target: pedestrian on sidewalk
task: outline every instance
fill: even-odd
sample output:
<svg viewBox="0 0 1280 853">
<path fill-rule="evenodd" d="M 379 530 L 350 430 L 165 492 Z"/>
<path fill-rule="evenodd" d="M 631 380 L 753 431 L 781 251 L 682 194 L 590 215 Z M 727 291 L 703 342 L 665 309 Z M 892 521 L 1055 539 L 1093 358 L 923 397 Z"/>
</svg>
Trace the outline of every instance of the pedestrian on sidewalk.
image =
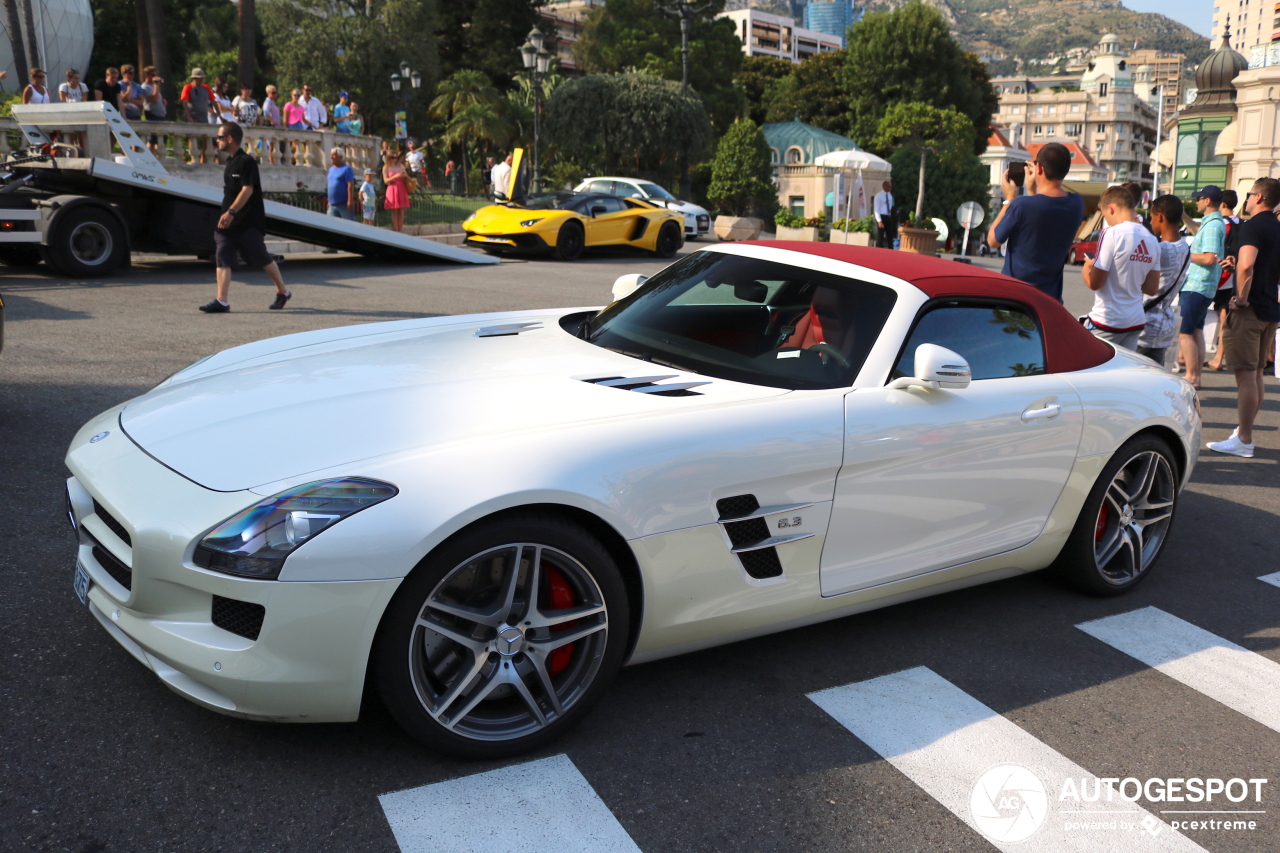
<svg viewBox="0 0 1280 853">
<path fill-rule="evenodd" d="M 1222 272 L 1211 310 L 1218 319 L 1213 336 L 1213 346 L 1211 347 L 1207 331 L 1209 324 L 1206 319 L 1206 351 L 1213 350 L 1214 355 L 1209 361 L 1208 368 L 1215 371 L 1225 370 L 1223 363 L 1224 351 L 1221 345 L 1221 331 L 1224 326 L 1231 297 L 1234 295 L 1235 285 L 1233 268 L 1224 263 Z M 1222 201 L 1219 210 L 1223 217 L 1225 234 L 1224 241 L 1224 258 L 1231 258 L 1234 265 L 1237 254 L 1240 218 L 1233 213 L 1239 201 L 1237 192 L 1231 190 L 1222 190 Z"/>
<path fill-rule="evenodd" d="M 251 267 L 261 267 L 276 287 L 276 298 L 269 308 L 282 309 L 292 294 L 285 286 L 277 264 L 265 246 L 264 235 L 266 222 L 258 164 L 242 147 L 243 129 L 238 123 L 228 122 L 220 125 L 214 139 L 215 143 L 228 157 L 224 173 L 224 195 L 221 214 L 215 230 L 216 298 L 199 308 L 209 314 L 230 312 L 229 289 L 232 271 L 237 263 L 237 252 Z"/>
<path fill-rule="evenodd" d="M 396 148 L 388 152 L 383 169 L 383 180 L 386 187 L 384 206 L 391 214 L 393 231 L 403 232 L 404 224 L 404 210 L 410 206 L 409 195 L 407 185 L 408 173 L 402 162 L 402 155 Z"/>
<path fill-rule="evenodd" d="M 362 209 L 362 223 L 371 226 L 375 225 L 377 194 L 375 183 L 376 173 L 372 168 L 365 168 L 364 173 L 364 179 L 359 189 L 359 196 Z"/>
<path fill-rule="evenodd" d="M 1116 346 L 1135 351 L 1146 322 L 1142 296 L 1157 294 L 1160 281 L 1157 243 L 1151 233 L 1134 219 L 1135 203 L 1129 192 L 1120 186 L 1113 186 L 1103 193 L 1098 205 L 1108 226 L 1099 244 L 1097 258 L 1086 260 L 1082 272 L 1085 284 L 1095 293 L 1095 302 L 1084 324 L 1095 336 Z"/>
<path fill-rule="evenodd" d="M 355 221 L 355 176 L 352 167 L 345 163 L 345 156 L 341 147 L 333 147 L 330 153 L 331 165 L 327 173 L 328 195 L 328 203 L 327 214 L 349 221 Z"/>
<path fill-rule="evenodd" d="M 1275 210 L 1280 201 L 1280 182 L 1273 178 L 1261 178 L 1246 196 L 1244 212 L 1251 217 L 1240 225 L 1237 261 L 1226 261 L 1236 272 L 1235 294 L 1230 302 L 1222 339 L 1227 367 L 1234 371 L 1238 392 L 1238 427 L 1226 440 L 1208 443 L 1207 447 L 1215 452 L 1251 458 L 1255 450 L 1253 426 L 1265 396 L 1265 368 L 1280 320 L 1280 301 L 1278 295 L 1280 280 L 1280 220 L 1276 219 Z"/>
<path fill-rule="evenodd" d="M 1174 298 L 1180 290 L 1188 268 L 1190 249 L 1181 238 L 1181 219 L 1184 209 L 1180 199 L 1172 194 L 1155 198 L 1150 207 L 1151 230 L 1158 238 L 1160 279 L 1157 293 L 1144 301 L 1145 324 L 1138 341 L 1137 352 L 1164 366 L 1167 351 L 1176 340 L 1177 332 Z"/>
<path fill-rule="evenodd" d="M 894 199 L 892 193 L 892 182 L 887 180 L 882 183 L 882 191 L 876 194 L 873 199 L 873 210 L 877 228 L 876 241 L 877 247 L 890 249 L 894 249 L 894 242 L 897 236 L 897 220 L 894 212 Z"/>
<path fill-rule="evenodd" d="M 1197 388 L 1201 388 L 1201 373 L 1206 354 L 1204 331 L 1207 314 L 1215 298 L 1222 270 L 1220 262 L 1225 250 L 1225 226 L 1220 209 L 1223 194 L 1218 186 L 1208 185 L 1197 191 L 1194 197 L 1198 211 L 1202 214 L 1199 229 L 1191 243 L 1191 261 L 1187 278 L 1180 295 L 1181 323 L 1179 344 L 1188 382 Z"/>
</svg>

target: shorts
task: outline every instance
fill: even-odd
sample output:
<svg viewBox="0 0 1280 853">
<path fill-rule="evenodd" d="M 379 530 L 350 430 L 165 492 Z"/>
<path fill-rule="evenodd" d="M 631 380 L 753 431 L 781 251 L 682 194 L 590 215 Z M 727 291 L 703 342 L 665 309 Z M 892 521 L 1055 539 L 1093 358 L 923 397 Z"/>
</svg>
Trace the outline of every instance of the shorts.
<svg viewBox="0 0 1280 853">
<path fill-rule="evenodd" d="M 1212 305 L 1213 310 L 1219 311 L 1228 309 L 1230 301 L 1234 294 L 1234 287 L 1226 287 L 1218 290 L 1215 295 Z"/>
<path fill-rule="evenodd" d="M 355 218 L 354 212 L 349 209 L 346 204 L 336 204 L 329 202 L 326 215 L 340 218 L 344 220 L 353 221 Z"/>
<path fill-rule="evenodd" d="M 1204 328 L 1208 311 L 1213 302 L 1211 298 L 1194 291 L 1184 290 L 1179 294 L 1181 317 L 1180 333 L 1190 335 Z"/>
<path fill-rule="evenodd" d="M 237 268 L 239 258 L 243 258 L 245 264 L 252 268 L 261 268 L 271 264 L 274 260 L 271 254 L 266 250 L 263 232 L 253 227 L 246 227 L 233 231 L 215 230 L 214 238 L 215 244 L 215 265 L 219 268 Z"/>
<path fill-rule="evenodd" d="M 1094 324 L 1092 320 L 1087 318 L 1083 326 L 1097 338 L 1111 343 L 1120 348 L 1137 351 L 1138 343 L 1142 333 L 1142 326 L 1135 329 L 1120 331 L 1113 331 L 1104 329 Z"/>
<path fill-rule="evenodd" d="M 1278 324 L 1272 321 L 1264 321 L 1257 318 L 1252 307 L 1229 310 L 1222 332 L 1225 365 L 1228 369 L 1250 371 L 1262 369 L 1269 359 L 1271 345 L 1276 335 Z"/>
</svg>

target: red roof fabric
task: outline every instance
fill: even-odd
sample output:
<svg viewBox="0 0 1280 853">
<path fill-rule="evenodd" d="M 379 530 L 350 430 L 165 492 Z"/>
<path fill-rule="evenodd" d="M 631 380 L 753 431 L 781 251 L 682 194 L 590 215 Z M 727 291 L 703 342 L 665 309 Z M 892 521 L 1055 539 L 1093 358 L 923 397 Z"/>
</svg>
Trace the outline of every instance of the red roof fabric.
<svg viewBox="0 0 1280 853">
<path fill-rule="evenodd" d="M 1096 167 L 1097 163 L 1091 154 L 1077 143 L 1071 142 L 1058 143 L 1063 145 L 1069 150 L 1071 157 L 1071 163 L 1078 165 L 1092 165 Z M 1033 159 L 1045 143 L 1031 143 L 1026 146 L 1026 150 L 1031 154 Z"/>
<path fill-rule="evenodd" d="M 889 250 L 829 243 L 790 241 L 745 241 L 743 245 L 758 245 L 818 256 L 866 267 L 908 281 L 931 298 L 960 297 L 982 297 L 1007 299 L 1025 304 L 1039 319 L 1045 343 L 1047 373 L 1061 373 L 1078 371 L 1101 365 L 1115 356 L 1114 349 L 1088 332 L 1064 306 L 1039 290 L 1014 278 L 974 265 L 960 264 L 956 261 Z"/>
</svg>

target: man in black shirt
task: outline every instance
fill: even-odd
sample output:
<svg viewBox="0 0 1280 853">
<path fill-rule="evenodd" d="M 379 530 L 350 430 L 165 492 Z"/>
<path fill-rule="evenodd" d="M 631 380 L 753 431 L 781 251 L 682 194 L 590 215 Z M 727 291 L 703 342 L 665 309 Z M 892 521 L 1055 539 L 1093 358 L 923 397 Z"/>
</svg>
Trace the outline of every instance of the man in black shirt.
<svg viewBox="0 0 1280 853">
<path fill-rule="evenodd" d="M 264 236 L 266 222 L 258 164 L 242 147 L 243 130 L 237 123 L 220 124 L 214 140 L 219 151 L 229 157 L 224 170 L 224 197 L 215 234 L 215 258 L 217 281 L 216 298 L 199 309 L 206 313 L 225 313 L 230 311 L 228 299 L 232 270 L 236 265 L 238 253 L 250 266 L 263 268 L 276 287 L 276 298 L 269 308 L 282 309 L 292 294 L 286 289 L 277 264 L 266 250 Z"/>
<path fill-rule="evenodd" d="M 1239 227 L 1238 254 L 1234 264 L 1236 275 L 1236 295 L 1231 299 L 1222 338 L 1227 366 L 1234 371 L 1238 388 L 1238 428 L 1227 440 L 1208 443 L 1208 448 L 1214 451 L 1248 458 L 1254 456 L 1253 425 L 1262 404 L 1265 390 L 1264 371 L 1270 347 L 1280 321 L 1280 224 L 1274 212 L 1280 201 L 1280 182 L 1272 178 L 1261 178 L 1246 196 L 1244 212 L 1252 217 Z M 1224 260 L 1224 265 L 1231 267 L 1229 258 Z"/>
<path fill-rule="evenodd" d="M 93 83 L 93 100 L 98 101 L 104 101 L 111 104 L 115 109 L 120 110 L 119 96 L 120 92 L 120 72 L 116 67 L 106 68 L 105 78 Z"/>
</svg>

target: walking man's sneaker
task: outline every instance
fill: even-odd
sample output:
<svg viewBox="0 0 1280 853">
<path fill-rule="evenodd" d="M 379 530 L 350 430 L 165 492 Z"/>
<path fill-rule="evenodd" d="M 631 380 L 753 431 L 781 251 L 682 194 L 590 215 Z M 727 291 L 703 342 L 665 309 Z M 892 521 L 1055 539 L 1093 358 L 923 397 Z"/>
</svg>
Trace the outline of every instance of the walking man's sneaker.
<svg viewBox="0 0 1280 853">
<path fill-rule="evenodd" d="M 277 293 L 275 300 L 269 307 L 270 309 L 277 310 L 282 309 L 291 297 L 291 291 L 287 291 L 284 293 Z"/>
<path fill-rule="evenodd" d="M 199 307 L 199 310 L 205 313 L 230 313 L 230 309 L 229 304 L 225 304 L 219 301 L 216 298 L 208 303 Z"/>
<path fill-rule="evenodd" d="M 1233 433 L 1230 437 L 1225 440 L 1217 442 L 1211 442 L 1207 444 L 1208 449 L 1221 453 L 1247 458 L 1254 457 L 1255 444 L 1244 444 L 1239 438 L 1237 433 Z"/>
</svg>

